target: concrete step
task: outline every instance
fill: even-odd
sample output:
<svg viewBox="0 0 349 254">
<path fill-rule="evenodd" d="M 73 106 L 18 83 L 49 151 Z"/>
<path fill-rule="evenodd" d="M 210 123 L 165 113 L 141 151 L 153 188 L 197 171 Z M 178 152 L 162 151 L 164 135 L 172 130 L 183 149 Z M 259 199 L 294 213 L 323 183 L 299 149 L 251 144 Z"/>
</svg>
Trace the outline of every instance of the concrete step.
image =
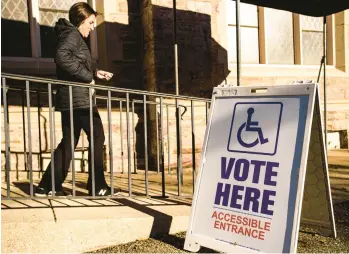
<svg viewBox="0 0 349 254">
<path fill-rule="evenodd" d="M 171 234 L 187 230 L 192 201 L 181 199 L 161 199 L 139 198 L 121 198 L 119 199 L 97 200 L 89 200 L 85 199 L 73 200 L 62 199 L 49 201 L 45 200 L 23 200 L 19 202 L 8 200 L 2 200 L 2 223 L 1 227 L 2 237 L 1 242 L 2 252 L 55 252 L 59 253 L 86 252 L 95 249 L 147 238 L 156 234 L 167 233 Z"/>
</svg>

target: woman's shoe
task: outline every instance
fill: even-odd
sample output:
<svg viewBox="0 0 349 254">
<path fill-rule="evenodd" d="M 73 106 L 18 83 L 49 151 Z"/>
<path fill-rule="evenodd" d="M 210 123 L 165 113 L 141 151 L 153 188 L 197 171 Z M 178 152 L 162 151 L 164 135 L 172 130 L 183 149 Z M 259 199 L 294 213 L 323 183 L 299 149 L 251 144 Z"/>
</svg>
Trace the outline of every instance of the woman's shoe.
<svg viewBox="0 0 349 254">
<path fill-rule="evenodd" d="M 35 192 L 34 195 L 36 197 L 52 197 L 52 190 L 46 190 L 45 188 L 37 187 Z M 55 197 L 63 197 L 70 196 L 72 195 L 68 193 L 63 191 L 64 190 L 57 190 L 59 191 L 55 191 Z"/>
</svg>

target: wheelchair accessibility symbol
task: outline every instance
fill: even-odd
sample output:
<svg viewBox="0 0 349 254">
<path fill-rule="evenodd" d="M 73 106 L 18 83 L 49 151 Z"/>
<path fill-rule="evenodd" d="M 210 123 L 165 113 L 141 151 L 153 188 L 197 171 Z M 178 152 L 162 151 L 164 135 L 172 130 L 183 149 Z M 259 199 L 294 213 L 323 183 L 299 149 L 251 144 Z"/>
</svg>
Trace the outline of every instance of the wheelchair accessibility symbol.
<svg viewBox="0 0 349 254">
<path fill-rule="evenodd" d="M 228 147 L 228 151 L 233 152 L 249 153 L 254 154 L 274 155 L 277 150 L 277 144 L 279 133 L 283 104 L 280 102 L 253 102 L 249 103 L 241 102 L 235 104 L 231 126 L 229 136 Z"/>
<path fill-rule="evenodd" d="M 252 122 L 252 120 L 251 119 L 254 112 L 254 107 L 253 109 L 252 107 L 247 110 L 248 118 L 247 116 L 247 121 L 243 124 L 241 126 L 238 130 L 237 137 L 238 142 L 244 147 L 248 148 L 256 146 L 259 143 L 263 144 L 268 143 L 268 138 L 264 138 L 262 129 L 260 127 L 256 127 L 258 126 L 258 122 Z M 258 136 L 258 137 L 254 142 L 250 143 L 245 143 L 242 139 L 241 134 L 244 129 L 245 129 L 246 132 L 257 132 Z"/>
</svg>

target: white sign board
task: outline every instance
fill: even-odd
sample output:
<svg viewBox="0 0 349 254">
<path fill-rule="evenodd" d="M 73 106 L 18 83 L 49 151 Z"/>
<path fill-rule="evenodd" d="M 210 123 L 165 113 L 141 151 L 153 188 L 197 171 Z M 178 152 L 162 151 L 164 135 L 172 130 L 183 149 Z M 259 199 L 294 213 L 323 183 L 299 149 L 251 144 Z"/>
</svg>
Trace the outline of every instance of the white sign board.
<svg viewBox="0 0 349 254">
<path fill-rule="evenodd" d="M 256 93 L 258 87 L 218 87 L 214 89 L 209 122 L 206 132 L 200 166 L 200 171 L 195 190 L 190 223 L 184 248 L 191 251 L 197 251 L 203 246 L 225 252 L 272 252 L 276 253 L 296 251 L 308 151 L 314 104 L 317 88 L 315 84 L 268 87 L 265 93 Z"/>
</svg>

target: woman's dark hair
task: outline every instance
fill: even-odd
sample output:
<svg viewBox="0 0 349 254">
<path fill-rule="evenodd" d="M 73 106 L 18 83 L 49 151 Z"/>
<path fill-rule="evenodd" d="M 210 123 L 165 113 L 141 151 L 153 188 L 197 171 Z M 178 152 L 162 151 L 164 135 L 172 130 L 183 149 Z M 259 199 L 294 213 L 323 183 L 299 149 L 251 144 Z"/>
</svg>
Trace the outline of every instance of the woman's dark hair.
<svg viewBox="0 0 349 254">
<path fill-rule="evenodd" d="M 93 14 L 93 15 L 97 16 L 98 14 L 91 6 L 84 2 L 79 2 L 77 3 L 76 3 L 70 8 L 69 13 L 69 17 L 70 23 L 74 25 L 75 27 L 79 27 L 82 22 L 86 19 Z"/>
</svg>

